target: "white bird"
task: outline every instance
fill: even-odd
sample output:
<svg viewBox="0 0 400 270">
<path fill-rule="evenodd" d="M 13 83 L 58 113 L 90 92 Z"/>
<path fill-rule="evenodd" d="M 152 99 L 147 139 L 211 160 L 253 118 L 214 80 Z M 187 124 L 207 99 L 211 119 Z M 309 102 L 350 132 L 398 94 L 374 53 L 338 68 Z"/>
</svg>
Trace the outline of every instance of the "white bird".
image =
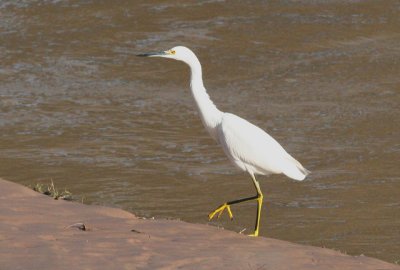
<svg viewBox="0 0 400 270">
<path fill-rule="evenodd" d="M 226 208 L 231 219 L 233 218 L 230 206 L 239 203 L 252 200 L 257 200 L 257 214 L 255 226 L 255 230 L 252 236 L 258 236 L 263 195 L 255 175 L 284 174 L 292 179 L 302 181 L 310 173 L 300 163 L 284 150 L 284 148 L 272 137 L 263 130 L 244 119 L 233 114 L 220 111 L 214 104 L 207 93 L 203 84 L 201 64 L 195 54 L 188 48 L 182 46 L 178 46 L 166 51 L 141 54 L 137 56 L 152 57 L 160 57 L 173 59 L 182 61 L 190 67 L 191 74 L 190 83 L 190 88 L 200 114 L 203 123 L 206 129 L 214 140 L 221 145 L 225 153 L 229 159 L 237 168 L 250 174 L 252 180 L 257 192 L 257 195 L 227 202 L 223 204 L 209 214 L 210 221 L 217 213 L 219 218 Z"/>
</svg>

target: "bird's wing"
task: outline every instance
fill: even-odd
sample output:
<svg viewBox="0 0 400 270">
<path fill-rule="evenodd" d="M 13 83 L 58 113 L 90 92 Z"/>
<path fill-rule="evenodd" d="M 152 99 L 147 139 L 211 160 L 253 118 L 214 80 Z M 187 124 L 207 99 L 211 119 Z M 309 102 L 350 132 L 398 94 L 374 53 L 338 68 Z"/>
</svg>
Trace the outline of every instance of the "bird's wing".
<svg viewBox="0 0 400 270">
<path fill-rule="evenodd" d="M 265 174 L 276 173 L 283 173 L 294 179 L 303 180 L 306 173 L 301 171 L 302 165 L 288 154 L 280 144 L 272 137 L 260 128 L 241 118 L 233 114 L 225 113 L 218 129 L 218 138 L 225 151 L 229 158 L 236 162 L 241 162 L 247 166 L 251 166 L 257 170 L 253 173 L 261 173 Z"/>
</svg>

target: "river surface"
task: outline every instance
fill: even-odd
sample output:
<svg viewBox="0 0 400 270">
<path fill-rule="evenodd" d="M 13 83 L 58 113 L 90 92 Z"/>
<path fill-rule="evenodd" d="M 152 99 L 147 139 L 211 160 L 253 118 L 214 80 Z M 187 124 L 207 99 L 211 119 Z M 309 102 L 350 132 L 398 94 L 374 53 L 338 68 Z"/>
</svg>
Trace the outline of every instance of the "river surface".
<svg viewBox="0 0 400 270">
<path fill-rule="evenodd" d="M 67 189 L 86 203 L 119 207 L 144 217 L 169 218 L 208 224 L 207 214 L 222 202 L 255 194 L 250 177 L 234 168 L 203 128 L 189 90 L 189 71 L 183 63 L 164 59 L 137 58 L 135 54 L 150 51 L 166 50 L 176 45 L 187 45 L 197 54 L 203 66 L 205 84 L 212 99 L 221 110 L 236 113 L 266 130 L 312 173 L 304 182 L 295 182 L 282 175 L 258 178 L 265 196 L 260 235 L 306 244 L 331 248 L 353 255 L 363 254 L 400 264 L 400 1 L 322 0 L 240 1 L 118 1 L 2 0 L 0 8 L 0 176 L 25 185 L 54 182 L 59 189 Z M 256 204 L 250 202 L 232 207 L 235 218 L 232 222 L 225 216 L 209 224 L 235 231 L 253 232 Z"/>
</svg>

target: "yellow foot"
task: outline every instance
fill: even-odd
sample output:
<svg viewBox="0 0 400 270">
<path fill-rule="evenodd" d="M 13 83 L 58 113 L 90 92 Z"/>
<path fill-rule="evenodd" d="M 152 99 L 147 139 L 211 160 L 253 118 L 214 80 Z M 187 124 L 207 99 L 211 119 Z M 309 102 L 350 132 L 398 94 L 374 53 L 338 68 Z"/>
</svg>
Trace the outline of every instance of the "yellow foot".
<svg viewBox="0 0 400 270">
<path fill-rule="evenodd" d="M 254 237 L 258 237 L 258 230 L 256 231 L 252 234 L 247 235 L 247 236 Z M 243 230 L 238 233 L 241 234 L 247 229 L 243 229 Z"/>
<path fill-rule="evenodd" d="M 230 207 L 231 206 L 226 203 L 225 203 L 219 207 L 208 215 L 210 221 L 218 212 L 218 214 L 217 218 L 219 218 L 225 209 L 227 209 L 230 219 L 233 219 L 233 215 L 230 208 Z"/>
<path fill-rule="evenodd" d="M 247 235 L 253 237 L 258 237 L 258 231 L 257 231 L 252 234 Z"/>
</svg>

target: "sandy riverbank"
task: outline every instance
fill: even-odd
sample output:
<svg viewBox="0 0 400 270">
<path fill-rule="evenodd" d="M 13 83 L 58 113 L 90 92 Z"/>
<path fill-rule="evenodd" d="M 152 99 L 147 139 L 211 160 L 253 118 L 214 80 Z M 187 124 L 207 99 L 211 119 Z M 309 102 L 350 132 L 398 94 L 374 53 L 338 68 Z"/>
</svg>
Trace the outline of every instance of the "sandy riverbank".
<svg viewBox="0 0 400 270">
<path fill-rule="evenodd" d="M 300 245 L 274 239 L 249 237 L 210 226 L 169 220 L 149 220 L 141 219 L 128 212 L 119 209 L 97 206 L 84 205 L 79 203 L 54 200 L 20 185 L 0 179 L 0 270 L 33 269 L 196 269 L 352 269 L 400 269 L 399 266 L 363 256 L 353 257 L 328 249 Z M 81 230 L 82 222 L 87 230 Z"/>
</svg>

